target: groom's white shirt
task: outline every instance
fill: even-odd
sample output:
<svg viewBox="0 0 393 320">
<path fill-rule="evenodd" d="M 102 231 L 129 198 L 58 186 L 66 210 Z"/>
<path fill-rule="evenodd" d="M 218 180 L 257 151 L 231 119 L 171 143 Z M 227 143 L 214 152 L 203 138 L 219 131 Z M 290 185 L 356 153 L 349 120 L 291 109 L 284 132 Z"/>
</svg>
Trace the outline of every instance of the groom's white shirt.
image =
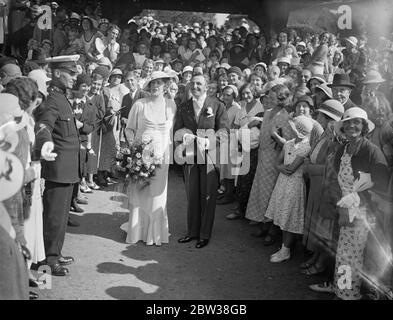
<svg viewBox="0 0 393 320">
<path fill-rule="evenodd" d="M 207 93 L 206 93 L 197 99 L 194 96 L 193 99 L 193 106 L 195 114 L 196 121 L 198 122 L 200 113 L 203 107 L 205 101 L 207 97 Z"/>
</svg>

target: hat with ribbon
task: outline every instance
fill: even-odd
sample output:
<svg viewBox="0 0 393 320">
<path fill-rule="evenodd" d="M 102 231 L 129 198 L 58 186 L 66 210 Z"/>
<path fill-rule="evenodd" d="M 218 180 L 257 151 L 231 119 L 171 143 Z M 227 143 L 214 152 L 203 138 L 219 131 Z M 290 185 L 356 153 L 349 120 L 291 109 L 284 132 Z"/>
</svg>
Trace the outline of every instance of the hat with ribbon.
<svg viewBox="0 0 393 320">
<path fill-rule="evenodd" d="M 362 82 L 362 84 L 377 84 L 385 82 L 385 78 L 384 80 L 381 75 L 378 71 L 374 70 L 370 70 L 366 75 L 365 79 Z"/>
<path fill-rule="evenodd" d="M 62 55 L 64 56 L 59 56 L 48 58 L 45 60 L 50 66 L 52 70 L 57 69 L 63 69 L 68 71 L 72 73 L 78 73 L 77 63 L 75 63 L 79 60 L 80 56 L 81 55 Z"/>
<path fill-rule="evenodd" d="M 367 112 L 361 108 L 359 107 L 353 107 L 348 109 L 344 112 L 342 119 L 342 120 L 336 123 L 336 129 L 340 130 L 342 127 L 344 122 L 347 121 L 358 118 L 363 119 L 367 122 L 369 130 L 369 132 L 373 131 L 375 128 L 375 124 L 371 121 L 368 118 Z"/>
<path fill-rule="evenodd" d="M 355 86 L 354 84 L 350 82 L 350 78 L 348 74 L 335 74 L 333 78 L 333 82 L 330 84 L 327 85 L 331 88 L 334 87 L 342 86 L 352 88 L 356 87 Z"/>
<path fill-rule="evenodd" d="M 344 113 L 345 108 L 344 107 L 339 101 L 333 99 L 329 99 L 329 100 L 324 101 L 316 111 L 316 112 L 320 112 L 326 115 L 335 121 L 340 121 Z"/>
<path fill-rule="evenodd" d="M 145 90 L 149 88 L 151 82 L 158 79 L 169 80 L 171 77 L 166 73 L 162 71 L 153 71 L 149 80 L 145 82 L 144 87 Z"/>
</svg>

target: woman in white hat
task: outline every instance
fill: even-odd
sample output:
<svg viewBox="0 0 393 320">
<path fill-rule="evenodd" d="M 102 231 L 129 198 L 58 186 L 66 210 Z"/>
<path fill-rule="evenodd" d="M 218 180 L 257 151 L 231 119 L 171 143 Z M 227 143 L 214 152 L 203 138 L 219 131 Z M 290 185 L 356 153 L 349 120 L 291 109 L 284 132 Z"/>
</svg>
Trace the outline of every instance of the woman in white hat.
<svg viewBox="0 0 393 320">
<path fill-rule="evenodd" d="M 304 171 L 310 182 L 305 217 L 303 243 L 306 249 L 313 253 L 311 257 L 305 262 L 301 264 L 302 274 L 311 275 L 317 274 L 325 270 L 329 254 L 325 246 L 318 246 L 318 237 L 325 235 L 326 231 L 322 234 L 320 231 L 324 226 L 323 218 L 319 216 L 319 210 L 321 199 L 323 177 L 328 156 L 332 151 L 332 145 L 334 137 L 334 130 L 331 128 L 335 121 L 341 120 L 344 112 L 344 106 L 336 100 L 331 99 L 322 103 L 316 111 L 316 119 L 322 127 L 324 131 L 320 138 L 312 148 L 309 157 L 305 159 Z M 325 240 L 325 244 L 329 241 Z"/>
<path fill-rule="evenodd" d="M 120 110 L 122 101 L 124 96 L 129 93 L 129 89 L 125 85 L 123 82 L 124 77 L 123 72 L 119 69 L 113 69 L 109 77 L 109 93 L 110 93 L 108 105 L 107 107 L 111 110 L 112 114 L 117 113 L 116 119 L 113 124 L 114 126 L 114 134 L 116 141 L 116 145 L 120 147 L 120 115 L 118 111 Z"/>
<path fill-rule="evenodd" d="M 363 262 L 364 258 L 364 250 L 368 236 L 370 226 L 368 221 L 372 220 L 373 213 L 370 209 L 370 200 L 367 190 L 385 190 L 388 185 L 389 174 L 385 158 L 380 149 L 365 137 L 376 127 L 368 118 L 366 111 L 356 106 L 345 111 L 343 118 L 338 124 L 337 129 L 344 133 L 348 142 L 339 148 L 334 157 L 332 164 L 332 172 L 326 176 L 325 184 L 329 187 L 323 190 L 323 197 L 327 197 L 331 203 L 338 207 L 339 217 L 339 237 L 337 245 L 334 281 L 334 292 L 338 298 L 348 300 L 356 300 L 361 299 L 360 290 L 364 272 Z M 343 280 L 350 281 L 350 285 L 343 285 Z"/>
<path fill-rule="evenodd" d="M 161 167 L 157 169 L 155 177 L 151 180 L 149 185 L 140 190 L 135 184 L 130 184 L 129 195 L 129 204 L 130 214 L 128 223 L 121 226 L 127 233 L 126 243 L 136 243 L 141 240 L 148 245 L 155 245 L 159 246 L 163 243 L 169 243 L 169 238 L 167 208 L 167 184 L 168 178 L 169 156 L 174 115 L 176 107 L 174 101 L 164 97 L 166 83 L 169 81 L 169 75 L 163 72 L 155 71 L 145 86 L 145 90 L 150 92 L 150 96 L 146 98 L 138 100 L 133 106 L 129 115 L 126 130 L 126 135 L 129 143 L 132 144 L 135 139 L 151 138 L 155 155 L 164 158 Z"/>
<path fill-rule="evenodd" d="M 303 178 L 303 160 L 309 153 L 311 149 L 309 138 L 313 127 L 312 119 L 302 115 L 288 121 L 295 133 L 295 139 L 289 140 L 285 143 L 277 161 L 276 166 L 279 172 L 279 175 L 269 201 L 265 216 L 273 221 L 274 225 L 278 226 L 282 230 L 283 236 L 282 245 L 279 251 L 270 256 L 270 262 L 277 263 L 287 260 L 291 257 L 290 247 L 294 244 L 296 234 L 303 234 L 304 228 L 304 216 L 305 186 Z"/>
</svg>

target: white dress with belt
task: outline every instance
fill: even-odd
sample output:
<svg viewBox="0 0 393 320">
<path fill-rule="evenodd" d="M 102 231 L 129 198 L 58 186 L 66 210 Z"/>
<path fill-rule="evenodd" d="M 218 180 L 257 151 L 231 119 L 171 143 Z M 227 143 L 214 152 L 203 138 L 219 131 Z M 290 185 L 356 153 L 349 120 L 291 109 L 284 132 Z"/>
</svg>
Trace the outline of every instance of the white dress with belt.
<svg viewBox="0 0 393 320">
<path fill-rule="evenodd" d="M 148 245 L 159 245 L 169 242 L 168 220 L 167 213 L 167 190 L 169 159 L 173 122 L 175 110 L 175 105 L 173 101 L 165 99 L 165 119 L 158 120 L 152 107 L 152 102 L 148 97 L 137 101 L 131 110 L 129 115 L 127 128 L 133 130 L 136 139 L 148 136 L 152 138 L 155 155 L 164 157 L 163 165 L 156 170 L 156 174 L 152 179 L 150 184 L 142 189 L 131 183 L 128 189 L 130 215 L 129 216 L 129 222 L 122 225 L 121 229 L 127 232 L 126 242 L 134 244 L 141 240 Z"/>
</svg>

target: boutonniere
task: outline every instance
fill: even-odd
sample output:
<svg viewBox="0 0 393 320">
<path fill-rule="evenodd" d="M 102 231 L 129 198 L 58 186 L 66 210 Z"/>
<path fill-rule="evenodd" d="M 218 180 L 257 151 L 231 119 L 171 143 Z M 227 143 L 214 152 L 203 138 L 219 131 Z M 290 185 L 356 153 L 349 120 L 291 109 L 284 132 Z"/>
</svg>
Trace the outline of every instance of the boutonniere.
<svg viewBox="0 0 393 320">
<path fill-rule="evenodd" d="M 214 115 L 213 110 L 211 107 L 209 107 L 205 109 L 205 111 L 204 115 L 208 118 L 212 117 Z"/>
</svg>

